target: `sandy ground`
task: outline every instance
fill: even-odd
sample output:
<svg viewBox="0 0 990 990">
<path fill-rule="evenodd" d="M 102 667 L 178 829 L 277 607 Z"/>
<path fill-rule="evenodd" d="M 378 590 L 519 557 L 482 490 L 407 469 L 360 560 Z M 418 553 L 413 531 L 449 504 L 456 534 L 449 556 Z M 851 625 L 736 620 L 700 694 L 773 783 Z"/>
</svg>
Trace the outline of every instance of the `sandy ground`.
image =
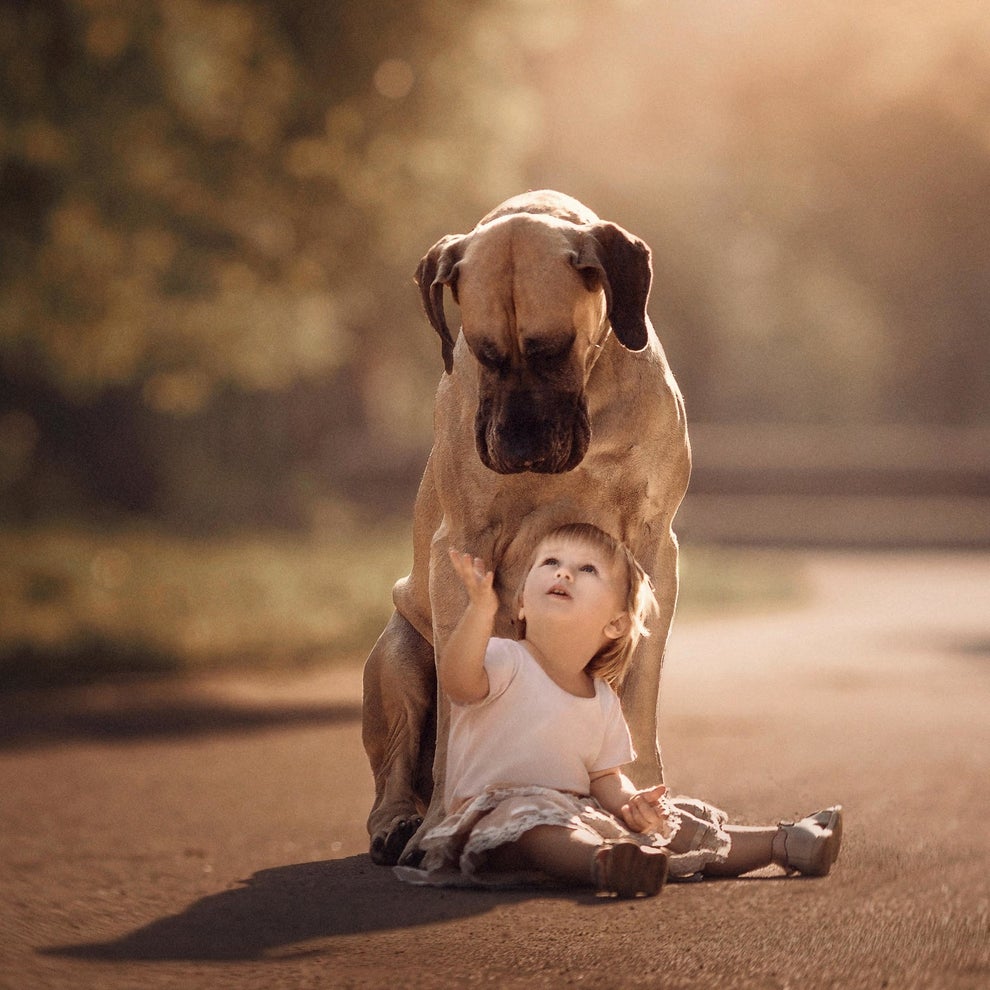
<svg viewBox="0 0 990 990">
<path fill-rule="evenodd" d="M 802 555 L 800 561 L 811 592 L 808 604 L 779 612 L 677 623 L 670 645 L 661 706 L 666 772 L 674 790 L 706 797 L 748 824 L 798 815 L 838 801 L 848 810 L 841 860 L 828 879 L 786 879 L 772 869 L 743 879 L 668 886 L 658 899 L 618 902 L 582 893 L 444 891 L 406 887 L 367 859 L 364 825 L 372 786 L 360 741 L 360 673 L 355 666 L 295 677 L 216 680 L 182 687 L 88 692 L 45 700 L 5 699 L 0 710 L 0 984 L 10 990 L 111 988 L 508 987 L 985 988 L 990 986 L 990 555 L 874 554 Z"/>
</svg>

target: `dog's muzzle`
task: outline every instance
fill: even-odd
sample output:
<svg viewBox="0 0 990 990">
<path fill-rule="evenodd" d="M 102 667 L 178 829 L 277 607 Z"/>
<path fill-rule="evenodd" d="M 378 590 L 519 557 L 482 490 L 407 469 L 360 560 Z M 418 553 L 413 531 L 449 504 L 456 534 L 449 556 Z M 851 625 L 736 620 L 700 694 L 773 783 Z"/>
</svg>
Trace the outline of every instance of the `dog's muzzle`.
<svg viewBox="0 0 990 990">
<path fill-rule="evenodd" d="M 565 473 L 579 465 L 586 453 L 591 439 L 591 429 L 587 406 L 583 395 L 564 392 L 545 392 L 535 395 L 530 391 L 517 390 L 482 400 L 479 405 L 475 422 L 477 451 L 483 464 L 500 475 L 527 472 L 553 474 Z"/>
</svg>

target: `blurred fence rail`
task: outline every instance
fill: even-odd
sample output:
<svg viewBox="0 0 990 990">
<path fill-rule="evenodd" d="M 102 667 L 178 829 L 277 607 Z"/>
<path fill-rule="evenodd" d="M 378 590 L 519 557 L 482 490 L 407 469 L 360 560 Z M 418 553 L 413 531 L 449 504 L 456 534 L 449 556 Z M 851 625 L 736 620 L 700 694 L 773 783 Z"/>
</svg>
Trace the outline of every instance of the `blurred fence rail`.
<svg viewBox="0 0 990 990">
<path fill-rule="evenodd" d="M 694 468 L 689 492 L 676 522 L 680 537 L 695 542 L 803 545 L 990 548 L 990 427 L 947 428 L 742 425 L 700 424 L 691 427 Z"/>
</svg>

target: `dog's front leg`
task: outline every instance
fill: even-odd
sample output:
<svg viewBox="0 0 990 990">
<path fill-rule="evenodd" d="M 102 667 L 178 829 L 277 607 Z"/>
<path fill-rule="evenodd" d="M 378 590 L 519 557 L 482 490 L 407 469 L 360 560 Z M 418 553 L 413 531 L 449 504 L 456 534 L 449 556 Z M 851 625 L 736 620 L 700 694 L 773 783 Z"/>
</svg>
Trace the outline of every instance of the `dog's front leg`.
<svg viewBox="0 0 990 990">
<path fill-rule="evenodd" d="M 365 665 L 362 734 L 375 782 L 375 801 L 368 820 L 371 858 L 379 865 L 394 865 L 411 837 L 420 825 L 432 793 L 432 775 L 436 678 L 433 647 L 399 612 L 395 612 L 378 640 Z"/>
<path fill-rule="evenodd" d="M 621 692 L 622 707 L 629 727 L 636 755 L 635 761 L 627 769 L 628 776 L 638 788 L 647 788 L 663 782 L 663 768 L 659 743 L 657 719 L 659 676 L 662 663 L 663 643 L 654 643 L 652 637 L 640 641 L 633 658 L 632 665 Z"/>
<path fill-rule="evenodd" d="M 640 640 L 621 692 L 623 711 L 630 728 L 637 759 L 629 769 L 629 775 L 637 787 L 646 788 L 665 781 L 660 746 L 658 739 L 658 705 L 662 668 L 668 635 L 672 623 L 678 591 L 678 546 L 672 533 L 654 552 L 640 551 L 640 561 L 653 578 L 659 611 L 650 623 L 650 636 Z"/>
<path fill-rule="evenodd" d="M 419 827 L 406 844 L 399 861 L 403 865 L 418 866 L 423 858 L 424 853 L 420 842 L 427 832 L 442 821 L 446 813 L 444 794 L 446 769 L 447 746 L 449 731 L 450 709 L 449 702 L 440 690 L 437 697 L 436 747 L 433 765 L 433 792 L 431 800 Z"/>
</svg>

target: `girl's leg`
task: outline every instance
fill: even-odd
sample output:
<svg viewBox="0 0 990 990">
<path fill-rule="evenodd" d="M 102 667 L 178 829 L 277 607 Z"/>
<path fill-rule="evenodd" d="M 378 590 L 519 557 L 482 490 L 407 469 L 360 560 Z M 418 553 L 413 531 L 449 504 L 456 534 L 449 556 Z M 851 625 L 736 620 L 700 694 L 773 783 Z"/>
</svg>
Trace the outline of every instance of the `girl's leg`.
<svg viewBox="0 0 990 990">
<path fill-rule="evenodd" d="M 727 826 L 732 841 L 726 862 L 708 865 L 703 873 L 716 876 L 735 876 L 773 864 L 783 867 L 787 873 L 799 873 L 809 876 L 826 876 L 838 857 L 842 838 L 843 817 L 842 805 L 835 805 L 795 822 L 783 822 L 775 826 L 746 827 L 742 826 Z"/>
<path fill-rule="evenodd" d="M 774 864 L 780 865 L 785 861 L 778 837 L 780 830 L 777 826 L 744 826 L 730 825 L 725 827 L 731 838 L 731 846 L 725 862 L 708 864 L 704 869 L 703 874 L 713 876 L 736 876 Z"/>
<path fill-rule="evenodd" d="M 653 896 L 659 893 L 667 876 L 667 854 L 663 850 L 645 847 L 632 841 L 608 842 L 592 830 L 559 826 L 543 825 L 531 829 L 514 842 L 494 850 L 489 862 L 494 869 L 527 867 L 537 869 L 565 883 L 593 887 L 601 893 L 613 894 L 619 897 Z"/>
<path fill-rule="evenodd" d="M 538 869 L 560 880 L 583 885 L 591 883 L 595 853 L 605 844 L 599 835 L 591 831 L 547 825 L 534 827 L 515 841 L 493 851 L 491 866 L 500 869 L 523 868 Z M 744 826 L 730 825 L 725 827 L 731 838 L 731 846 L 726 860 L 721 863 L 712 863 L 705 867 L 704 874 L 712 876 L 736 876 L 777 863 L 784 863 L 783 848 L 777 849 L 775 843 L 780 831 L 777 826 Z M 671 849 L 679 852 L 676 838 Z"/>
<path fill-rule="evenodd" d="M 550 825 L 541 825 L 530 829 L 517 840 L 495 849 L 489 861 L 494 869 L 538 869 L 557 879 L 570 883 L 588 885 L 592 882 L 594 856 L 603 843 L 600 836 L 589 830 L 582 830 Z"/>
</svg>

